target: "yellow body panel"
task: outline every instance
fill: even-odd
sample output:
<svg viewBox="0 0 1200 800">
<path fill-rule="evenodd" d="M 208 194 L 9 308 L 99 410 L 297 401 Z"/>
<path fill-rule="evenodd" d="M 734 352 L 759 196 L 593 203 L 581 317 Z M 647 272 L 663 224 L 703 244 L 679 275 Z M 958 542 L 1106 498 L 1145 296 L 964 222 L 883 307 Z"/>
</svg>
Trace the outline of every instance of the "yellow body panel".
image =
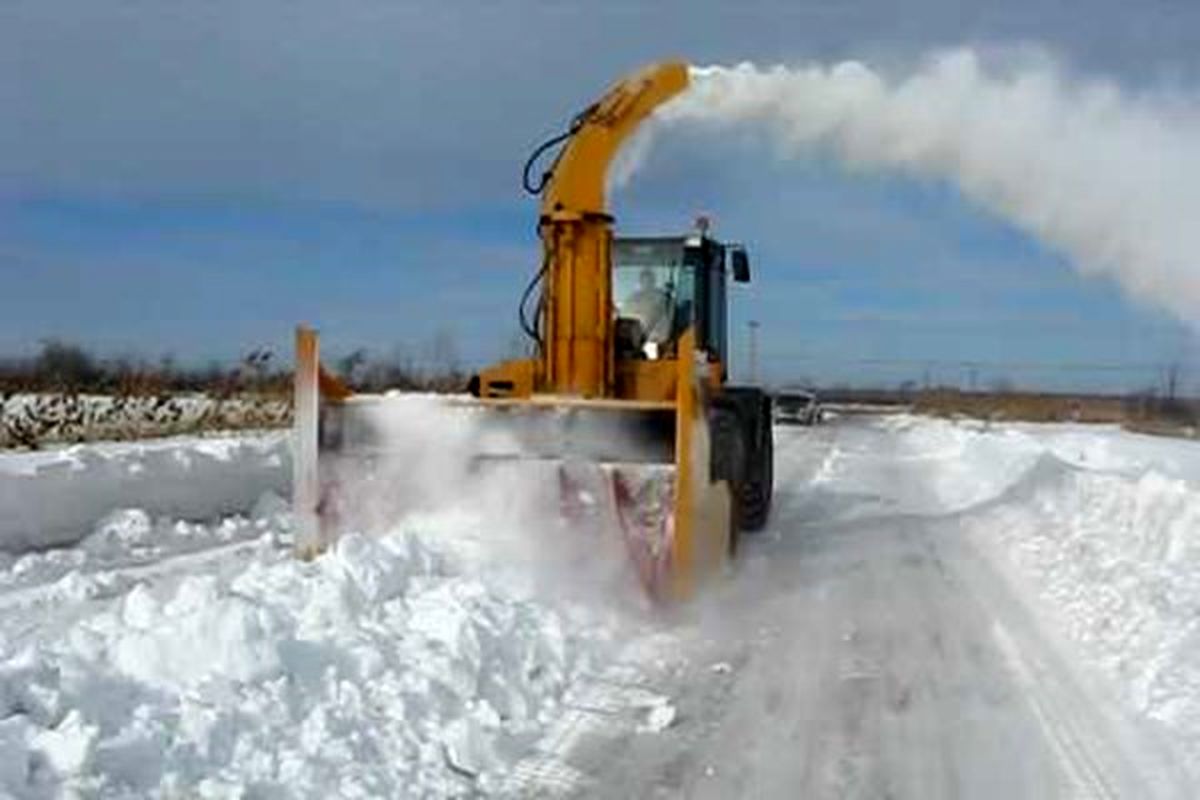
<svg viewBox="0 0 1200 800">
<path fill-rule="evenodd" d="M 625 399 L 675 401 L 677 391 L 678 369 L 677 363 L 674 359 L 664 360 L 622 360 L 617 362 L 616 371 L 615 396 Z"/>
<path fill-rule="evenodd" d="M 528 359 L 506 361 L 483 370 L 479 374 L 479 384 L 478 395 L 482 398 L 528 398 L 534 393 L 534 383 L 538 362 Z"/>
<path fill-rule="evenodd" d="M 696 361 L 694 329 L 690 329 L 680 338 L 678 359 L 674 364 L 677 371 L 674 532 L 671 557 L 671 596 L 679 601 L 690 596 L 699 580 L 716 572 L 725 561 L 731 533 L 732 501 L 728 484 L 724 481 L 713 483 L 709 480 L 710 446 L 704 401 L 707 379 L 706 370 Z"/>
</svg>

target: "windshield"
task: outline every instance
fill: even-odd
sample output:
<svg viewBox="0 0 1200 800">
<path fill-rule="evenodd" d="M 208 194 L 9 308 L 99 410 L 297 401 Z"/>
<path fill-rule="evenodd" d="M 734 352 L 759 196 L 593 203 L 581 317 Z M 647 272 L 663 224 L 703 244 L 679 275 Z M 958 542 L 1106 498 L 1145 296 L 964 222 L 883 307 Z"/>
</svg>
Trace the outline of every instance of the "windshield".
<svg viewBox="0 0 1200 800">
<path fill-rule="evenodd" d="M 617 241 L 614 245 L 614 265 L 613 288 L 617 317 L 638 321 L 646 342 L 662 344 L 672 341 L 691 320 L 691 301 L 694 295 L 692 269 L 684 264 L 684 249 L 681 242 L 641 242 Z"/>
</svg>

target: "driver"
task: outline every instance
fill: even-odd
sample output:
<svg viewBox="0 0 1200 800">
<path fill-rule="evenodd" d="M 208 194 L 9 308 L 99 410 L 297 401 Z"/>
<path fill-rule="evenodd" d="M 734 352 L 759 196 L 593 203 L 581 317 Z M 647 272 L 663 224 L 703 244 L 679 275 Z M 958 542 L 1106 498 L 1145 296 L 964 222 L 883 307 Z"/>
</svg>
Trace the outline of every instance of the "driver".
<svg viewBox="0 0 1200 800">
<path fill-rule="evenodd" d="M 653 270 L 644 267 L 639 276 L 639 288 L 627 300 L 622 311 L 623 315 L 637 319 L 642 325 L 647 341 L 663 342 L 669 338 L 671 326 L 671 297 L 667 292 L 657 287 Z"/>
</svg>

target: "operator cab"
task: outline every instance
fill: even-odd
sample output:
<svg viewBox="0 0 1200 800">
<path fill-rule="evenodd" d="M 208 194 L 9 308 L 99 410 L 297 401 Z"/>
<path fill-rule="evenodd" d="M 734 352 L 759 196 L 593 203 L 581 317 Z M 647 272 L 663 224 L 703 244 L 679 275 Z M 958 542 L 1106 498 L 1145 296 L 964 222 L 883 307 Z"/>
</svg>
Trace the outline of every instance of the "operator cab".
<svg viewBox="0 0 1200 800">
<path fill-rule="evenodd" d="M 615 329 L 617 359 L 658 359 L 672 356 L 678 339 L 690 325 L 696 325 L 697 347 L 708 354 L 709 359 L 727 363 L 727 326 L 726 277 L 728 273 L 736 282 L 749 282 L 749 266 L 744 247 L 712 240 L 703 231 L 688 237 L 659 237 L 615 238 L 613 244 L 613 290 L 616 318 Z"/>
</svg>

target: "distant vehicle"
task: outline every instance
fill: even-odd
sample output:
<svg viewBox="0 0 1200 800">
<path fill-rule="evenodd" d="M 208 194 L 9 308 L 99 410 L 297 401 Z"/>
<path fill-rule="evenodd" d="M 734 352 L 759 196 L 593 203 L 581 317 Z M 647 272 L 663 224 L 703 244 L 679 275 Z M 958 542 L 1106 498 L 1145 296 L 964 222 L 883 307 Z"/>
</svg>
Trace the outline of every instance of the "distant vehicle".
<svg viewBox="0 0 1200 800">
<path fill-rule="evenodd" d="M 794 389 L 778 391 L 775 396 L 775 419 L 777 423 L 789 424 L 812 425 L 819 423 L 822 417 L 822 412 L 817 395 L 813 391 Z"/>
</svg>

